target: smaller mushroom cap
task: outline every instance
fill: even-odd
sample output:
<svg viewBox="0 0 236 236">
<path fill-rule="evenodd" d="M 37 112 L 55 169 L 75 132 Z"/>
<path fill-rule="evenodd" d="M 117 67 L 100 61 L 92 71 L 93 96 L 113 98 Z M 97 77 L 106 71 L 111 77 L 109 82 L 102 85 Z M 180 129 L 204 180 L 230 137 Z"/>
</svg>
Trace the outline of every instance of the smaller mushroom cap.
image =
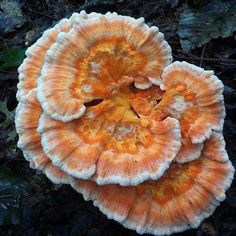
<svg viewBox="0 0 236 236">
<path fill-rule="evenodd" d="M 153 107 L 150 117 L 159 120 L 169 116 L 178 119 L 180 123 L 182 138 L 182 146 L 175 160 L 181 163 L 197 159 L 200 155 L 201 151 L 203 147 L 202 143 L 209 138 L 213 131 L 222 131 L 225 114 L 224 102 L 222 93 L 223 91 L 223 83 L 214 75 L 213 71 L 206 71 L 201 68 L 186 62 L 179 62 L 177 61 L 166 67 L 163 72 L 162 76 L 163 80 L 160 88 L 165 91 L 161 101 Z"/>
<path fill-rule="evenodd" d="M 39 119 L 42 113 L 41 107 L 36 97 L 36 92 L 34 88 L 24 96 L 20 98 L 20 101 L 17 107 L 16 112 L 16 116 L 15 120 L 16 130 L 19 136 L 18 144 L 17 145 L 23 152 L 25 159 L 29 161 L 31 168 L 38 169 L 45 173 L 48 178 L 53 182 L 57 184 L 64 183 L 68 183 L 68 176 L 62 171 L 58 168 L 52 164 L 48 157 L 44 154 L 41 144 L 41 139 L 40 135 L 36 132 L 38 125 Z"/>
<path fill-rule="evenodd" d="M 199 159 L 182 164 L 174 163 L 170 167 L 161 178 L 155 181 L 148 181 L 136 186 L 128 186 L 110 185 L 100 186 L 90 181 L 79 180 L 74 178 L 70 178 L 70 182 L 73 188 L 82 194 L 86 200 L 93 200 L 94 204 L 109 218 L 116 220 L 126 227 L 135 230 L 139 233 L 150 233 L 156 235 L 169 235 L 173 233 L 180 232 L 190 228 L 196 228 L 206 218 L 212 214 L 215 209 L 225 198 L 225 192 L 229 187 L 232 181 L 234 173 L 234 168 L 229 160 L 225 149 L 225 145 L 222 134 L 213 132 L 211 138 L 204 143 L 204 149 Z"/>
<path fill-rule="evenodd" d="M 158 86 L 153 85 L 149 88 L 144 90 L 141 90 L 136 88 L 132 88 L 132 89 L 134 93 L 133 99 L 131 103 L 131 105 L 134 111 L 141 117 L 149 117 L 151 113 L 153 108 L 157 103 L 158 100 L 162 100 L 161 99 L 164 93 Z"/>
<path fill-rule="evenodd" d="M 167 113 L 173 117 L 177 118 L 180 122 L 182 134 L 186 137 L 191 138 L 192 143 L 201 143 L 210 137 L 213 131 L 222 131 L 225 114 L 223 95 L 223 83 L 215 76 L 213 71 L 206 71 L 201 68 L 186 62 L 177 62 L 179 61 L 173 63 L 165 68 L 162 75 L 163 81 L 160 88 L 166 91 L 161 102 L 157 105 L 157 109 Z"/>
</svg>

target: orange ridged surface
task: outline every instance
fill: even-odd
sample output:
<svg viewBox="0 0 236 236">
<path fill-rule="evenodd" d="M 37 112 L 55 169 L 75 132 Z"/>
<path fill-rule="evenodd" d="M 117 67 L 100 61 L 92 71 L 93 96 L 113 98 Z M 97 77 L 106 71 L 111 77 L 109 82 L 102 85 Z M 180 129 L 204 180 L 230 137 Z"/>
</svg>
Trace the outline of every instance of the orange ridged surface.
<svg viewBox="0 0 236 236">
<path fill-rule="evenodd" d="M 15 120 L 16 128 L 18 135 L 19 135 L 18 146 L 22 150 L 25 157 L 30 163 L 31 167 L 42 171 L 46 174 L 49 179 L 55 183 L 68 183 L 68 176 L 62 171 L 58 168 L 54 166 L 46 155 L 43 151 L 41 144 L 41 138 L 37 131 L 39 120 L 42 113 L 42 109 L 39 102 L 37 101 L 35 88 L 26 95 L 21 99 L 18 105 L 16 112 L 16 116 Z"/>
<path fill-rule="evenodd" d="M 157 28 L 146 25 L 143 18 L 137 19 L 112 13 L 104 14 L 82 12 L 73 14 L 69 19 L 64 19 L 43 34 L 43 36 L 25 52 L 27 57 L 19 68 L 19 79 L 17 97 L 19 102 L 16 113 L 16 129 L 19 136 L 18 147 L 22 149 L 25 159 L 29 161 L 31 167 L 42 171 L 55 184 L 69 183 L 88 200 L 93 200 L 95 205 L 107 216 L 140 233 L 149 233 L 157 235 L 167 235 L 197 227 L 201 221 L 210 215 L 225 197 L 225 192 L 232 182 L 234 171 L 226 152 L 222 131 L 225 112 L 222 92 L 224 87 L 214 73 L 185 62 L 175 62 L 171 64 L 171 49 Z"/>
<path fill-rule="evenodd" d="M 129 186 L 125 187 L 114 185 L 99 186 L 88 181 L 77 180 L 73 178 L 70 179 L 71 184 L 76 190 L 84 195 L 85 199 L 94 201 L 94 205 L 110 218 L 115 219 L 128 228 L 134 229 L 140 233 L 151 233 L 157 235 L 168 235 L 177 232 L 181 232 L 189 228 L 194 228 L 198 227 L 202 220 L 209 216 L 219 204 L 219 202 L 225 200 L 225 191 L 230 187 L 234 172 L 234 168 L 229 160 L 226 152 L 222 146 L 222 135 L 218 133 L 213 133 L 210 139 L 204 143 L 204 149 L 199 159 L 197 160 L 182 164 L 172 164 L 171 166 L 159 180 L 145 182 L 136 186 Z M 214 146 L 214 153 L 211 151 Z"/>
<path fill-rule="evenodd" d="M 160 85 L 160 78 L 163 68 L 171 62 L 170 46 L 163 39 L 163 35 L 154 27 L 149 28 L 143 21 L 139 21 L 132 18 L 123 16 L 105 14 L 107 15 L 97 17 L 96 20 L 85 20 L 80 22 L 80 24 L 74 24 L 73 28 L 67 33 L 60 32 L 55 43 L 46 54 L 46 61 L 44 65 L 40 79 L 38 81 L 38 98 L 43 108 L 52 118 L 65 122 L 81 117 L 84 113 L 86 108 L 83 104 L 96 99 L 107 99 L 120 94 L 120 88 L 133 82 L 138 88 L 145 89 L 150 87 L 156 79 Z"/>
<path fill-rule="evenodd" d="M 70 175 L 80 178 L 91 178 L 100 184 L 113 183 L 119 183 L 123 185 L 137 184 L 145 179 L 152 178 L 157 178 L 163 174 L 175 156 L 180 146 L 180 133 L 178 123 L 175 119 L 168 118 L 163 121 L 156 121 L 145 118 L 138 118 L 135 113 L 126 109 L 123 104 L 119 106 L 112 102 L 107 102 L 104 106 L 105 101 L 95 106 L 88 107 L 84 116 L 77 120 L 66 123 L 54 120 L 45 114 L 41 117 L 38 130 L 42 138 L 42 142 L 45 153 L 47 154 L 55 165 L 61 168 Z"/>
</svg>

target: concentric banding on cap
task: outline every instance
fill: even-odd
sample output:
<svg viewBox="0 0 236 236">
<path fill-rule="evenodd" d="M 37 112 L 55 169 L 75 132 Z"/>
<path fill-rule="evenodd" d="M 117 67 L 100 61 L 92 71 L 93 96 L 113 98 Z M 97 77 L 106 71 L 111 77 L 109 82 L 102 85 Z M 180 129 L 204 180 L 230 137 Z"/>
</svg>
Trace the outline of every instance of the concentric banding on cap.
<svg viewBox="0 0 236 236">
<path fill-rule="evenodd" d="M 160 84 L 161 80 L 160 76 L 165 66 L 171 62 L 171 49 L 160 32 L 157 27 L 148 27 L 144 22 L 144 18 L 136 19 L 130 17 L 118 15 L 114 13 L 109 13 L 104 15 L 98 14 L 93 17 L 84 19 L 73 17 L 75 23 L 69 32 L 62 32 L 58 34 L 56 41 L 47 52 L 41 76 L 37 82 L 38 86 L 37 93 L 38 98 L 44 110 L 48 114 L 54 119 L 65 122 L 81 117 L 85 113 L 85 108 L 84 104 L 95 99 L 107 99 L 119 93 L 119 88 L 121 81 L 127 85 L 132 82 L 139 88 L 144 89 L 149 88 L 153 83 Z"/>
<path fill-rule="evenodd" d="M 176 155 L 180 147 L 180 131 L 177 119 L 169 118 L 163 121 L 156 121 L 145 118 L 139 118 L 132 112 L 121 106 L 114 106 L 113 102 L 104 101 L 96 106 L 88 107 L 84 116 L 77 120 L 65 123 L 53 119 L 45 113 L 40 118 L 38 130 L 41 136 L 41 140 L 44 151 L 54 164 L 67 173 L 77 178 L 87 179 L 91 179 L 99 184 L 118 183 L 122 185 L 136 185 L 148 179 L 156 179 L 162 176 Z"/>
<path fill-rule="evenodd" d="M 23 152 L 25 159 L 30 162 L 30 167 L 36 169 L 40 170 L 53 182 L 57 184 L 68 183 L 68 175 L 52 164 L 48 157 L 45 154 L 42 148 L 41 143 L 41 139 L 40 135 L 36 132 L 38 125 L 39 119 L 42 113 L 42 109 L 36 97 L 36 92 L 34 88 L 26 95 L 20 98 L 20 101 L 17 107 L 16 112 L 15 122 L 16 130 L 19 136 L 19 139 L 17 145 Z"/>
<path fill-rule="evenodd" d="M 222 134 L 213 132 L 211 138 L 204 143 L 204 149 L 200 158 L 194 161 L 182 164 L 174 163 L 170 167 L 161 178 L 155 181 L 148 181 L 136 186 L 129 186 L 109 185 L 101 186 L 89 181 L 79 180 L 74 178 L 70 178 L 71 186 L 77 191 L 83 194 L 85 200 L 92 200 L 95 206 L 97 206 L 108 218 L 116 220 L 126 227 L 135 230 L 139 233 L 150 233 L 156 235 L 168 235 L 186 230 L 192 228 L 197 228 L 203 220 L 211 215 L 215 209 L 225 198 L 225 192 L 230 186 L 233 179 L 234 169 L 230 161 L 224 148 Z"/>
<path fill-rule="evenodd" d="M 191 138 L 192 143 L 201 143 L 210 137 L 213 131 L 222 131 L 225 113 L 223 94 L 223 83 L 215 76 L 213 71 L 207 71 L 201 68 L 186 62 L 175 62 L 165 68 L 162 75 L 163 81 L 160 88 L 166 91 L 161 102 L 157 105 L 156 109 L 165 112 L 173 117 L 177 118 L 180 122 L 182 134 L 186 137 Z"/>
<path fill-rule="evenodd" d="M 215 76 L 213 71 L 208 71 L 186 62 L 179 62 L 177 61 L 166 67 L 163 72 L 162 76 L 163 80 L 160 86 L 161 89 L 165 91 L 160 102 L 152 108 L 150 115 L 151 118 L 159 120 L 169 116 L 178 119 L 180 123 L 182 138 L 182 146 L 175 160 L 180 163 L 191 161 L 196 159 L 200 156 L 202 148 L 202 143 L 210 137 L 213 131 L 222 132 L 225 113 L 223 94 L 223 83 Z"/>
</svg>

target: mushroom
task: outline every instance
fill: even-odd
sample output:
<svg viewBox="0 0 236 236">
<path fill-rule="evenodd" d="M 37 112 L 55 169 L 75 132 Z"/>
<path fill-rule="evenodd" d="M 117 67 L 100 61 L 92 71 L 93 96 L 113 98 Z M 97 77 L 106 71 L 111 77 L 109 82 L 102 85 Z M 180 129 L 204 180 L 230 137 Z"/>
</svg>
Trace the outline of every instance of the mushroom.
<svg viewBox="0 0 236 236">
<path fill-rule="evenodd" d="M 76 15 L 73 17 L 74 23 L 69 32 L 60 32 L 55 40 L 55 43 L 47 50 L 40 77 L 37 81 L 37 97 L 41 104 L 44 111 L 54 119 L 64 122 L 68 122 L 81 117 L 85 112 L 87 103 L 97 99 L 105 100 L 110 99 L 114 101 L 115 97 L 120 97 L 125 93 L 128 93 L 123 89 L 133 82 L 135 86 L 141 89 L 149 88 L 153 84 L 159 85 L 162 82 L 160 77 L 163 70 L 172 60 L 171 51 L 170 47 L 157 27 L 150 27 L 144 23 L 144 18 L 136 19 L 131 17 L 118 15 L 115 13 L 108 13 L 104 15 L 98 14 L 90 18 L 86 17 L 82 18 Z"/>
<path fill-rule="evenodd" d="M 25 159 L 29 161 L 31 167 L 42 171 L 52 182 L 70 184 L 88 200 L 93 200 L 95 205 L 110 218 L 115 219 L 128 228 L 134 229 L 140 233 L 150 233 L 158 235 L 169 234 L 197 227 L 204 218 L 208 217 L 225 197 L 225 192 L 231 183 L 234 171 L 226 153 L 222 130 L 225 113 L 222 91 L 224 87 L 213 73 L 184 62 L 176 62 L 170 65 L 171 59 L 171 49 L 157 28 L 146 26 L 143 18 L 137 19 L 112 13 L 103 14 L 82 12 L 73 14 L 69 19 L 64 19 L 50 29 L 32 46 L 26 52 L 27 57 L 19 68 L 19 79 L 17 97 L 19 102 L 16 113 L 16 129 L 19 136 L 18 147 L 22 149 Z"/>
<path fill-rule="evenodd" d="M 210 137 L 213 131 L 222 131 L 225 114 L 223 95 L 223 83 L 215 76 L 213 71 L 206 71 L 201 68 L 186 62 L 179 62 L 177 61 L 166 67 L 163 72 L 162 76 L 163 80 L 160 88 L 165 91 L 161 101 L 153 108 L 150 117 L 157 119 L 162 119 L 169 116 L 179 120 L 182 134 L 182 147 L 175 160 L 181 163 L 193 160 L 198 158 L 203 148 L 203 142 Z"/>
<path fill-rule="evenodd" d="M 37 101 L 36 94 L 36 89 L 33 89 L 25 95 L 21 97 L 18 105 L 16 111 L 16 115 L 15 122 L 16 130 L 19 136 L 19 139 L 17 145 L 23 152 L 25 159 L 30 162 L 30 167 L 36 169 L 43 171 L 49 179 L 53 182 L 57 184 L 68 183 L 68 178 L 67 174 L 52 164 L 48 158 L 43 151 L 41 144 L 41 139 L 40 135 L 36 132 L 38 125 L 39 119 L 42 113 L 42 109 L 39 102 Z"/>
<path fill-rule="evenodd" d="M 53 163 L 68 174 L 78 178 L 87 179 L 91 178 L 99 184 L 118 183 L 122 185 L 136 185 L 148 179 L 156 179 L 162 176 L 165 171 L 176 155 L 180 147 L 181 139 L 179 126 L 177 119 L 169 118 L 158 122 L 153 120 L 138 118 L 131 110 L 125 111 L 123 107 L 111 105 L 104 106 L 103 102 L 95 106 L 87 108 L 86 113 L 79 119 L 66 123 L 55 120 L 45 113 L 41 117 L 39 123 L 38 131 L 41 136 L 41 141 L 45 154 L 50 158 Z"/>
<path fill-rule="evenodd" d="M 136 186 L 104 185 L 106 186 L 97 185 L 93 182 L 80 180 L 70 177 L 71 186 L 80 193 L 82 193 L 86 200 L 93 200 L 94 205 L 98 207 L 109 218 L 116 220 L 126 227 L 135 230 L 139 233 L 150 233 L 156 235 L 169 235 L 173 233 L 180 232 L 192 228 L 197 228 L 203 220 L 212 214 L 215 209 L 225 198 L 225 191 L 230 187 L 234 173 L 234 169 L 230 161 L 224 148 L 225 144 L 221 133 L 213 132 L 210 138 L 204 144 L 204 148 L 200 157 L 196 160 L 181 164 L 174 162 L 161 178 L 155 181 L 147 181 Z"/>
<path fill-rule="evenodd" d="M 74 13 L 70 19 L 65 19 L 48 31 L 28 50 L 27 57 L 19 69 L 20 77 L 18 88 L 18 100 L 25 96 L 36 88 L 37 98 L 43 110 L 37 131 L 40 136 L 44 152 L 54 165 L 70 175 L 84 179 L 90 178 L 99 184 L 116 183 L 123 185 L 136 185 L 148 179 L 156 179 L 162 176 L 164 172 L 175 157 L 180 147 L 180 133 L 178 121 L 173 118 L 168 118 L 162 121 L 156 121 L 146 117 L 139 117 L 132 106 L 132 101 L 139 98 L 138 93 L 134 94 L 131 88 L 131 82 L 138 87 L 147 88 L 142 84 L 145 79 L 149 87 L 154 83 L 160 83 L 160 76 L 163 69 L 171 60 L 170 48 L 157 27 L 148 28 L 143 19 L 136 20 L 130 17 L 120 16 L 114 13 L 108 13 L 104 15 L 94 13 L 88 14 L 82 12 L 78 14 Z M 41 60 L 35 60 L 39 56 L 34 54 L 34 48 L 43 50 L 39 53 Z M 35 72 L 28 78 L 28 72 L 33 65 Z M 33 81 L 28 86 L 28 79 Z M 150 88 L 153 95 L 155 89 Z M 21 116 L 16 121 L 20 122 Z"/>
</svg>

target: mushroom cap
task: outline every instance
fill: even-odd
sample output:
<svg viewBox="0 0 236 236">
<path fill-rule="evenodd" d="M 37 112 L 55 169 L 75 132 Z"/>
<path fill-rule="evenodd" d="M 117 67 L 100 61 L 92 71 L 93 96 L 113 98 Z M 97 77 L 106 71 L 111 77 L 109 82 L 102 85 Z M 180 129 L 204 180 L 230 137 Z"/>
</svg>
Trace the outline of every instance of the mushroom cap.
<svg viewBox="0 0 236 236">
<path fill-rule="evenodd" d="M 166 91 L 161 102 L 157 106 L 156 108 L 178 119 L 180 123 L 182 133 L 184 137 L 189 137 L 193 143 L 201 143 L 210 137 L 213 131 L 222 131 L 225 114 L 223 94 L 223 83 L 215 76 L 213 71 L 207 71 L 201 68 L 186 62 L 179 62 L 177 61 L 166 67 L 163 72 L 162 76 L 163 80 L 161 86 L 160 84 L 161 89 Z"/>
<path fill-rule="evenodd" d="M 234 169 L 230 161 L 224 148 L 224 142 L 222 134 L 213 132 L 211 138 L 204 143 L 204 149 L 199 159 L 182 164 L 174 163 L 170 167 L 161 178 L 155 181 L 148 181 L 136 186 L 130 186 L 110 185 L 100 186 L 91 181 L 79 180 L 70 176 L 71 186 L 77 191 L 83 194 L 85 200 L 93 200 L 94 205 L 98 207 L 109 218 L 116 220 L 126 227 L 135 230 L 139 233 L 150 233 L 156 235 L 169 235 L 173 233 L 180 232 L 190 228 L 197 228 L 203 220 L 212 214 L 215 209 L 225 198 L 225 192 L 229 187 L 232 181 L 234 173 Z"/>
<path fill-rule="evenodd" d="M 25 159 L 29 161 L 31 168 L 38 169 L 45 173 L 48 178 L 53 182 L 57 184 L 68 183 L 68 175 L 52 164 L 48 157 L 44 154 L 41 144 L 41 139 L 40 135 L 36 132 L 38 125 L 39 119 L 42 113 L 42 109 L 39 102 L 37 101 L 36 94 L 36 90 L 34 89 L 27 93 L 27 95 L 21 97 L 19 103 L 17 107 L 16 112 L 15 122 L 16 130 L 19 136 L 19 139 L 17 145 L 23 152 Z"/>
<path fill-rule="evenodd" d="M 68 32 L 71 28 L 74 22 L 74 18 L 79 19 L 77 18 L 89 19 L 96 16 L 97 13 L 86 14 L 83 10 L 79 13 L 75 13 L 68 19 L 63 19 L 52 28 L 44 32 L 41 38 L 38 39 L 35 44 L 28 48 L 26 52 L 26 58 L 18 69 L 19 75 L 19 82 L 17 86 L 18 87 L 17 96 L 19 103 L 16 110 L 16 116 L 15 120 L 16 130 L 19 135 L 18 147 L 22 149 L 25 159 L 29 161 L 31 168 L 41 170 L 54 184 L 68 183 L 68 175 L 52 164 L 50 159 L 45 154 L 41 145 L 41 138 L 37 131 L 39 119 L 43 111 L 40 104 L 37 99 L 36 94 L 36 82 L 41 73 L 42 67 L 45 61 L 45 55 L 47 51 L 56 40 L 56 38 L 59 32 Z"/>
<path fill-rule="evenodd" d="M 186 62 L 179 62 L 177 61 L 166 67 L 163 72 L 162 76 L 163 80 L 160 88 L 165 91 L 160 102 L 152 108 L 152 111 L 150 117 L 154 119 L 159 120 L 169 116 L 178 119 L 180 123 L 182 138 L 182 145 L 180 150 L 175 159 L 175 161 L 182 163 L 197 159 L 200 155 L 203 147 L 202 143 L 211 136 L 213 131 L 222 131 L 225 114 L 223 95 L 223 83 L 215 76 L 213 71 L 206 71 L 201 68 Z"/>
<path fill-rule="evenodd" d="M 96 14 L 92 18 L 73 17 L 74 24 L 69 32 L 60 32 L 57 36 L 55 42 L 47 51 L 40 78 L 37 81 L 37 97 L 41 104 L 44 111 L 54 119 L 64 122 L 68 122 L 74 119 L 80 118 L 84 113 L 86 109 L 85 104 L 94 100 L 99 99 L 105 100 L 120 94 L 120 87 L 125 86 L 133 82 L 136 87 L 143 89 L 149 88 L 153 83 L 158 85 L 162 82 L 160 77 L 164 67 L 170 63 L 172 59 L 170 47 L 157 27 L 150 27 L 144 23 L 144 18 L 136 19 L 131 17 L 118 15 L 115 13 L 108 13 L 104 15 Z"/>
<path fill-rule="evenodd" d="M 114 106 L 112 102 L 104 101 L 102 103 L 88 108 L 85 113 L 81 118 L 67 123 L 55 120 L 45 113 L 41 117 L 39 122 L 38 131 L 41 136 L 41 141 L 45 154 L 50 158 L 53 163 L 68 174 L 78 178 L 87 179 L 91 178 L 99 184 L 118 183 L 121 185 L 136 185 L 148 179 L 156 179 L 162 176 L 164 172 L 169 166 L 179 149 L 181 140 L 179 125 L 177 120 L 173 118 L 168 118 L 162 121 L 156 121 L 144 118 L 139 118 L 132 112 L 126 109 L 122 106 Z"/>
</svg>

